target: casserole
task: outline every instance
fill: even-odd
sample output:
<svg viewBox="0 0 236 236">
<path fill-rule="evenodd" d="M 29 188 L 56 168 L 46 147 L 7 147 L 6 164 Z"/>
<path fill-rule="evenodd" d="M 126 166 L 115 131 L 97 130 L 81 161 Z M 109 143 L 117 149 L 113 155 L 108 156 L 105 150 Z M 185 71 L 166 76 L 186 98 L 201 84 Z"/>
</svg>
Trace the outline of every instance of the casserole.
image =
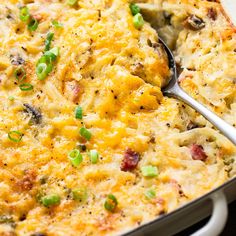
<svg viewBox="0 0 236 236">
<path fill-rule="evenodd" d="M 169 77 L 166 55 L 158 43 L 155 30 L 147 23 L 143 22 L 142 16 L 137 8 L 132 9 L 126 0 L 102 1 L 48 1 L 44 0 L 19 2 L 12 0 L 9 5 L 7 0 L 1 4 L 1 28 L 4 33 L 1 37 L 1 84 L 0 96 L 2 101 L 1 106 L 1 180 L 0 206 L 1 222 L 0 232 L 4 235 L 91 235 L 98 234 L 103 235 L 120 234 L 165 214 L 201 196 L 224 183 L 235 175 L 235 147 L 225 138 L 211 127 L 206 120 L 178 101 L 163 97 L 161 87 Z M 175 42 L 172 36 L 178 36 L 176 51 L 176 58 L 183 70 L 180 77 L 182 86 L 205 104 L 224 116 L 229 123 L 234 124 L 234 65 L 235 55 L 232 49 L 235 38 L 234 31 L 222 14 L 219 3 L 212 2 L 186 1 L 156 1 L 157 8 L 161 13 L 157 25 L 160 33 L 174 48 Z M 224 71 L 221 70 L 222 64 L 219 58 L 225 58 Z M 162 222 L 168 219 L 168 215 L 157 221 Z"/>
</svg>

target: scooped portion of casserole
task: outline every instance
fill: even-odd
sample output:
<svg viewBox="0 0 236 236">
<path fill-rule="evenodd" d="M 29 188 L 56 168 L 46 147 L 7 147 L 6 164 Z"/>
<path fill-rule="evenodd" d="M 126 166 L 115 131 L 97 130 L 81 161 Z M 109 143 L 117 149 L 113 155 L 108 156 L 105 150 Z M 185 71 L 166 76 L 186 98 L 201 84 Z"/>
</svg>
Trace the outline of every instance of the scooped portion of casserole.
<svg viewBox="0 0 236 236">
<path fill-rule="evenodd" d="M 55 235 L 118 235 L 157 218 L 200 196 L 226 181 L 236 173 L 233 163 L 235 159 L 235 147 L 197 113 L 177 100 L 165 97 L 161 94 L 161 89 L 168 81 L 170 74 L 166 55 L 159 43 L 157 34 L 150 24 L 143 20 L 145 9 L 141 9 L 133 2 L 125 0 L 22 0 L 1 0 L 0 7 L 0 203 L 0 235 L 6 236 L 11 235 L 51 236 Z M 160 35 L 174 47 L 176 45 L 176 59 L 183 70 L 180 76 L 182 86 L 191 94 L 215 111 L 232 124 L 236 123 L 235 117 L 235 71 L 233 67 L 236 60 L 235 47 L 236 37 L 234 31 L 222 14 L 219 3 L 204 1 L 170 1 L 148 2 L 149 10 L 154 14 L 159 11 L 156 24 Z M 199 23 L 197 30 L 192 25 Z"/>
</svg>

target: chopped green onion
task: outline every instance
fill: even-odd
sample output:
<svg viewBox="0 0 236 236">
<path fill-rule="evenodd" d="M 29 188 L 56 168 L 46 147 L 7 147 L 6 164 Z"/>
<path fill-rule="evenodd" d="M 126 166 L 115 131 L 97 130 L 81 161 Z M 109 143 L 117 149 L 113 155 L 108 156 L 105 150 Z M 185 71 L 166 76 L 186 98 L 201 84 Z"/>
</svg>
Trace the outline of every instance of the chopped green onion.
<svg viewBox="0 0 236 236">
<path fill-rule="evenodd" d="M 8 137 L 11 141 L 19 143 L 17 142 L 20 142 L 22 140 L 23 134 L 19 131 L 11 131 L 8 133 Z"/>
<path fill-rule="evenodd" d="M 39 59 L 36 65 L 36 73 L 39 80 L 42 80 L 46 78 L 48 74 L 52 71 L 53 68 L 52 61 L 56 60 L 56 59 L 59 54 L 59 48 L 57 47 L 55 47 L 50 50 L 45 52 L 43 56 Z"/>
<path fill-rule="evenodd" d="M 61 199 L 59 195 L 55 194 L 50 194 L 52 195 L 48 195 L 41 198 L 41 203 L 46 207 L 48 207 L 60 204 Z"/>
<path fill-rule="evenodd" d="M 20 19 L 25 22 L 29 20 L 30 16 L 28 8 L 26 6 L 21 8 L 20 9 Z"/>
<path fill-rule="evenodd" d="M 83 160 L 83 158 L 79 150 L 77 149 L 73 149 L 75 150 L 70 151 L 68 155 L 69 160 L 70 158 L 71 163 L 74 167 L 78 167 Z"/>
<path fill-rule="evenodd" d="M 33 85 L 32 85 L 28 83 L 24 83 L 24 84 L 19 85 L 19 88 L 23 91 L 29 91 L 33 89 Z"/>
<path fill-rule="evenodd" d="M 14 75 L 16 79 L 20 82 L 22 82 L 26 77 L 26 73 L 23 67 L 19 67 L 14 71 Z"/>
<path fill-rule="evenodd" d="M 44 63 L 48 65 L 52 63 L 52 57 L 48 55 L 43 54 L 45 55 L 41 56 L 41 57 L 38 61 L 36 65 L 38 65 L 42 63 Z"/>
<path fill-rule="evenodd" d="M 39 24 L 37 20 L 38 19 L 32 18 L 29 23 L 28 26 L 28 30 L 30 31 L 34 31 L 38 28 L 38 24 Z"/>
<path fill-rule="evenodd" d="M 52 65 L 51 63 L 47 65 L 46 63 L 41 63 L 37 65 L 36 69 L 36 73 L 39 80 L 44 80 L 51 71 L 52 69 Z"/>
<path fill-rule="evenodd" d="M 82 107 L 78 106 L 77 106 L 75 110 L 75 118 L 78 119 L 82 119 L 83 114 L 82 109 Z"/>
<path fill-rule="evenodd" d="M 45 52 L 44 55 L 45 56 L 51 59 L 49 60 L 52 61 L 56 60 L 56 59 L 59 54 L 59 48 L 57 47 L 55 47 L 50 50 Z"/>
<path fill-rule="evenodd" d="M 73 6 L 77 4 L 78 0 L 68 0 L 67 3 L 69 5 Z"/>
<path fill-rule="evenodd" d="M 45 51 L 48 51 L 50 49 L 52 38 L 53 40 L 54 34 L 54 33 L 49 32 L 47 35 L 45 43 Z"/>
<path fill-rule="evenodd" d="M 148 165 L 150 166 L 145 166 L 141 167 L 142 175 L 145 177 L 156 177 L 158 174 L 158 170 L 156 166 L 154 166 Z"/>
<path fill-rule="evenodd" d="M 130 9 L 133 16 L 137 15 L 136 14 L 140 13 L 140 9 L 139 6 L 134 3 L 131 3 L 130 5 Z"/>
<path fill-rule="evenodd" d="M 145 196 L 149 199 L 155 198 L 156 196 L 156 192 L 152 189 L 150 189 L 145 192 Z"/>
<path fill-rule="evenodd" d="M 44 57 L 45 56 L 49 58 L 51 62 L 55 60 L 56 60 L 56 55 L 53 53 L 49 51 L 47 51 L 44 53 Z"/>
<path fill-rule="evenodd" d="M 141 29 L 144 24 L 144 20 L 141 14 L 139 13 L 137 13 L 133 18 L 133 23 L 135 27 L 135 28 L 140 29 Z"/>
<path fill-rule="evenodd" d="M 90 160 L 92 164 L 96 164 L 98 161 L 99 155 L 97 151 L 95 150 L 90 150 L 89 157 L 90 155 Z"/>
<path fill-rule="evenodd" d="M 48 51 L 52 53 L 57 57 L 59 54 L 59 47 L 55 47 L 50 50 Z"/>
<path fill-rule="evenodd" d="M 82 201 L 80 202 L 87 200 L 88 196 L 87 190 L 84 188 L 79 188 L 72 190 L 72 198 L 77 201 Z"/>
<path fill-rule="evenodd" d="M 7 98 L 11 101 L 14 101 L 16 99 L 12 96 L 10 96 Z"/>
<path fill-rule="evenodd" d="M 59 21 L 54 20 L 53 19 L 52 24 L 55 28 L 63 28 L 63 24 L 58 22 Z"/>
<path fill-rule="evenodd" d="M 107 197 L 106 202 L 105 200 L 104 206 L 107 211 L 114 212 L 114 211 L 118 204 L 118 202 L 116 198 L 113 194 L 109 194 Z"/>
<path fill-rule="evenodd" d="M 85 139 L 89 141 L 90 140 L 92 135 L 90 131 L 84 127 L 81 127 L 79 131 L 80 135 L 85 138 Z"/>
</svg>

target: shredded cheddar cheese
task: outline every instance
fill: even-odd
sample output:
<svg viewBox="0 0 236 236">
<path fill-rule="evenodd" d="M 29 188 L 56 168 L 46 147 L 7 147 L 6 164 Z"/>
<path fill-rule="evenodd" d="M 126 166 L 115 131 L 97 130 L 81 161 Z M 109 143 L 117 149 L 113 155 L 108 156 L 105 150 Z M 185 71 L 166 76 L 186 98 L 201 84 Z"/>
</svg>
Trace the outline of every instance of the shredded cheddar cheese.
<svg viewBox="0 0 236 236">
<path fill-rule="evenodd" d="M 233 163 L 236 158 L 235 147 L 203 118 L 191 109 L 177 100 L 163 96 L 161 89 L 168 81 L 170 74 L 166 55 L 158 41 L 158 35 L 147 21 L 135 27 L 133 14 L 130 9 L 130 0 L 80 0 L 76 1 L 40 0 L 2 0 L 0 4 L 0 175 L 0 235 L 43 235 L 47 236 L 100 235 L 118 235 L 133 229 L 177 208 L 202 195 L 223 183 L 236 174 L 236 169 Z M 160 34 L 167 37 L 173 45 L 177 39 L 175 54 L 176 59 L 183 70 L 180 75 L 181 86 L 187 91 L 232 124 L 236 124 L 235 115 L 235 83 L 236 73 L 234 68 L 236 60 L 235 47 L 236 38 L 235 31 L 222 14 L 220 6 L 217 2 L 176 0 L 158 1 L 146 1 L 160 12 L 159 19 L 165 16 L 165 21 L 158 22 Z M 201 27 L 195 31 L 187 24 L 195 24 L 196 18 L 187 18 L 192 15 L 196 15 L 204 21 Z M 29 16 L 20 17 L 22 7 L 27 7 Z M 43 73 L 44 65 L 49 69 L 43 78 L 38 75 Z M 22 84 L 27 84 L 31 89 L 21 90 Z M 32 18 L 38 23 L 32 29 Z M 36 74 L 39 63 L 44 64 Z"/>
</svg>

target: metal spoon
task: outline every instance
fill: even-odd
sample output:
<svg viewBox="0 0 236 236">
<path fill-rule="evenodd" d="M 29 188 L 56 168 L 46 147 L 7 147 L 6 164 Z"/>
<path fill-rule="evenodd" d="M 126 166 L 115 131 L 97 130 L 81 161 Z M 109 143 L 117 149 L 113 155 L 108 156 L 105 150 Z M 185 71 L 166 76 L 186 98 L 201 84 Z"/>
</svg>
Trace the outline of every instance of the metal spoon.
<svg viewBox="0 0 236 236">
<path fill-rule="evenodd" d="M 178 83 L 178 78 L 175 60 L 173 55 L 171 51 L 162 39 L 159 36 L 159 42 L 163 45 L 168 57 L 169 63 L 169 67 L 172 71 L 172 74 L 169 83 L 164 87 L 162 89 L 163 94 L 169 97 L 173 97 L 183 101 L 197 111 L 202 115 L 209 121 L 218 129 L 230 140 L 236 145 L 236 129 L 232 126 L 230 125 L 211 111 L 203 105 L 194 99 L 181 89 Z"/>
</svg>

